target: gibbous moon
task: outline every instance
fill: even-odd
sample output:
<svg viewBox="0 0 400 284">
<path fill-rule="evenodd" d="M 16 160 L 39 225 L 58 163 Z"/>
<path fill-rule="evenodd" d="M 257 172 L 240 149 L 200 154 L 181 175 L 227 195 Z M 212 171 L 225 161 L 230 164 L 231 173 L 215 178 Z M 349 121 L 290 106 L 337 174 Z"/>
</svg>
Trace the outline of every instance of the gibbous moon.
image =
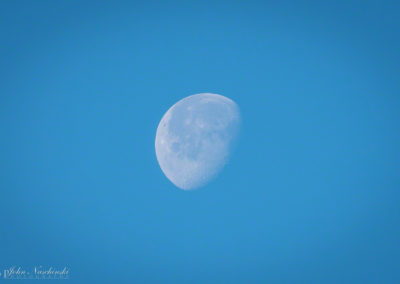
<svg viewBox="0 0 400 284">
<path fill-rule="evenodd" d="M 229 159 L 235 139 L 238 133 L 240 125 L 240 113 L 237 104 L 230 99 L 220 95 L 208 93 L 202 93 L 200 94 L 192 95 L 182 99 L 176 103 L 165 113 L 160 122 L 157 129 L 155 143 L 155 149 L 158 162 L 163 172 L 172 183 L 183 190 L 191 190 L 205 185 L 217 176 Z"/>
</svg>

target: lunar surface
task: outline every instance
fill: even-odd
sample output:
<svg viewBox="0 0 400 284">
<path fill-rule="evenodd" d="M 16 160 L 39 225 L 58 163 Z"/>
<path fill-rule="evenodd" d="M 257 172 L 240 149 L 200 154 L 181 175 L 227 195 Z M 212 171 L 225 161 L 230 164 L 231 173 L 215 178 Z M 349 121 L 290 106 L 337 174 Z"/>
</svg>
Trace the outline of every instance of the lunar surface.
<svg viewBox="0 0 400 284">
<path fill-rule="evenodd" d="M 240 114 L 239 109 L 235 102 L 228 98 L 220 95 L 208 93 L 201 93 L 184 98 L 172 106 L 163 116 L 157 128 L 155 144 L 155 149 L 158 162 L 163 172 L 170 181 L 178 187 L 184 190 L 191 190 L 205 185 L 218 175 L 227 162 L 232 151 L 232 147 L 238 134 L 240 123 Z"/>
</svg>

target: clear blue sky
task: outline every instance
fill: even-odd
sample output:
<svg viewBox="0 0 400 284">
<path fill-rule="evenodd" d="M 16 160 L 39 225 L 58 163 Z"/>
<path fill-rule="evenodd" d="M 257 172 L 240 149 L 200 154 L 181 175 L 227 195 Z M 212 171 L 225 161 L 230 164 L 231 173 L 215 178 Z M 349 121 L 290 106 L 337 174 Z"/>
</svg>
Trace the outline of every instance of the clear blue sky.
<svg viewBox="0 0 400 284">
<path fill-rule="evenodd" d="M 0 271 L 12 265 L 31 267 L 35 265 L 69 266 L 72 283 L 251 283 L 400 283 L 400 110 L 400 16 L 400 4 L 396 1 L 237 1 L 19 1 L 2 1 L 0 5 L 0 168 Z M 201 190 L 186 193 L 174 187 L 161 172 L 154 153 L 154 142 L 157 125 L 165 111 L 180 98 L 200 92 L 218 93 L 231 98 L 240 106 L 243 118 L 242 136 L 233 159 L 217 179 Z"/>
</svg>

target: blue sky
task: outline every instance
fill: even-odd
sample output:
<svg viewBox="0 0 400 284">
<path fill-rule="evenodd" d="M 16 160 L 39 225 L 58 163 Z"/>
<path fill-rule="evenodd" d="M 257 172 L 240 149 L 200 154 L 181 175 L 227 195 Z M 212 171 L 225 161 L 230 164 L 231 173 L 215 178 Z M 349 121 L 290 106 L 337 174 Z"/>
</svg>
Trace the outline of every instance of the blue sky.
<svg viewBox="0 0 400 284">
<path fill-rule="evenodd" d="M 110 1 L 3 1 L 0 5 L 0 122 L 1 129 L 0 272 L 15 264 L 29 268 L 36 265 L 69 266 L 73 283 L 199 283 L 396 283 L 400 281 L 400 210 L 400 161 L 399 4 L 394 1 L 227 1 Z M 240 107 L 243 121 L 241 137 L 234 158 L 217 179 L 199 191 L 187 192 L 175 188 L 165 177 L 158 166 L 154 151 L 155 132 L 159 121 L 168 108 L 183 97 L 202 92 L 218 93 L 233 99 Z"/>
</svg>

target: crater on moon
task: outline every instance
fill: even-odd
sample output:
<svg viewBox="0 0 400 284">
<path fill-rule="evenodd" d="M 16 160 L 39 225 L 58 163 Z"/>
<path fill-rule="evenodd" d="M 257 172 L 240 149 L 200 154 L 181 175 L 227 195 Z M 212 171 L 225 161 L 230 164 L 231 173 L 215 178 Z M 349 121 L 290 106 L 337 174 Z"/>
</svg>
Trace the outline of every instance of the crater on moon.
<svg viewBox="0 0 400 284">
<path fill-rule="evenodd" d="M 158 126 L 156 134 L 155 147 L 157 159 L 162 170 L 168 179 L 179 188 L 186 190 L 190 190 L 203 186 L 214 178 L 228 161 L 234 141 L 237 136 L 240 125 L 240 116 L 239 109 L 235 102 L 226 97 L 220 95 L 208 93 L 202 93 L 186 97 L 179 101 L 170 108 L 163 116 Z"/>
</svg>

